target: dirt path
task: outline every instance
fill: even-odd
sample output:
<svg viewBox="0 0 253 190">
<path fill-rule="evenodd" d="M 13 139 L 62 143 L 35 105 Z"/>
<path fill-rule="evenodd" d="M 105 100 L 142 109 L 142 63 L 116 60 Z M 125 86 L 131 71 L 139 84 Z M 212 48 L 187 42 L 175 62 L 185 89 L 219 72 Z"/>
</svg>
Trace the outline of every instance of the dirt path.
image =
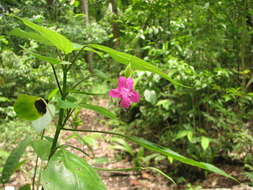
<svg viewBox="0 0 253 190">
<path fill-rule="evenodd" d="M 206 180 L 196 182 L 196 185 L 173 185 L 164 177 L 156 173 L 145 170 L 146 171 L 116 172 L 111 172 L 99 171 L 101 177 L 109 190 L 200 190 L 204 189 L 209 190 L 253 190 L 253 188 L 243 184 L 239 184 L 215 174 L 209 174 Z M 72 137 L 73 133 L 65 130 L 61 135 L 62 142 L 76 146 L 86 152 L 90 153 L 91 157 L 87 159 L 91 165 L 95 167 L 111 169 L 128 168 L 134 167 L 133 163 L 129 160 L 127 156 L 123 154 L 119 151 L 112 148 L 112 144 L 110 141 L 110 136 L 106 135 L 100 135 L 92 133 L 80 134 L 84 137 L 88 139 L 93 148 L 93 155 L 91 150 L 82 144 L 80 139 Z M 104 118 L 93 112 L 88 110 L 82 110 L 80 116 L 83 123 L 77 128 L 82 129 L 88 129 L 110 131 L 110 126 L 105 125 Z M 35 157 L 30 150 L 27 157 L 30 159 L 25 166 L 12 177 L 12 182 L 6 186 L 18 187 L 27 183 L 31 183 L 32 171 L 34 167 L 34 163 Z M 230 167 L 224 168 L 227 172 L 232 175 L 239 178 L 243 168 Z M 101 100 L 97 102 L 97 104 L 106 107 L 108 102 L 105 100 Z M 81 157 L 87 158 L 88 157 L 79 152 L 71 150 Z"/>
<path fill-rule="evenodd" d="M 211 190 L 253 190 L 253 188 L 247 185 L 243 184 L 238 184 L 235 182 L 228 179 L 215 174 L 209 174 L 206 180 L 202 181 L 197 181 L 195 185 L 174 185 L 164 177 L 158 174 L 149 171 L 133 172 L 100 172 L 101 177 L 109 190 L 182 190 L 198 190 L 202 189 Z M 102 134 L 102 138 L 97 138 L 97 143 L 94 147 L 95 160 L 101 158 L 106 158 L 107 162 L 99 164 L 90 160 L 91 165 L 102 168 L 114 169 L 125 168 L 129 168 L 134 167 L 133 163 L 125 157 L 125 158 L 120 155 L 120 152 L 112 148 L 112 144 L 110 141 L 110 136 Z M 86 129 L 111 131 L 110 126 L 104 125 L 103 118 L 94 112 L 85 110 L 81 112 L 81 117 L 84 123 L 80 128 Z M 246 181 L 241 175 L 243 171 L 241 167 L 235 166 L 234 167 L 228 166 L 224 166 L 224 170 L 241 181 Z M 107 107 L 107 100 L 102 100 L 97 102 L 99 106 Z M 86 134 L 87 136 L 92 135 L 90 134 Z M 75 142 L 74 145 L 79 144 Z M 85 151 L 88 151 L 87 147 Z"/>
</svg>

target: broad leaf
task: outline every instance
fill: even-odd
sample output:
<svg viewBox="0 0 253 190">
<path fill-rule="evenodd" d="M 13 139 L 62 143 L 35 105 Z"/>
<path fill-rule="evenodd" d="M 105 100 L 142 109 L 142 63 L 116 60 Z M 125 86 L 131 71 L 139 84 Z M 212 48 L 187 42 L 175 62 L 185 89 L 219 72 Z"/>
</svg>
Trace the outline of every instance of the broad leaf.
<svg viewBox="0 0 253 190">
<path fill-rule="evenodd" d="M 24 31 L 20 29 L 14 29 L 8 34 L 11 35 L 16 36 L 21 38 L 30 40 L 34 40 L 38 42 L 49 46 L 53 46 L 53 44 L 41 35 L 38 33 L 34 32 L 30 32 Z"/>
<path fill-rule="evenodd" d="M 201 139 L 201 145 L 204 151 L 207 150 L 208 146 L 209 148 L 210 139 L 208 137 L 202 136 Z"/>
<path fill-rule="evenodd" d="M 45 190 L 106 190 L 106 188 L 102 181 L 96 172 L 84 159 L 80 158 L 73 154 L 68 151 L 62 149 L 55 153 L 55 154 L 51 159 L 48 164 L 47 168 L 42 172 L 42 185 Z"/>
<path fill-rule="evenodd" d="M 45 160 L 47 160 L 49 156 L 50 152 L 51 145 L 52 143 L 46 140 L 35 140 L 37 141 L 33 141 L 32 144 L 31 144 L 34 150 L 40 159 Z"/>
<path fill-rule="evenodd" d="M 19 161 L 25 150 L 28 145 L 30 144 L 31 140 L 30 138 L 26 138 L 25 140 L 21 141 L 19 145 L 11 152 L 4 165 L 2 173 L 0 180 L 3 183 L 7 183 L 9 180 L 11 176 L 15 171 L 15 170 L 19 164 Z"/>
<path fill-rule="evenodd" d="M 38 111 L 35 106 L 35 102 L 41 98 L 36 96 L 31 96 L 23 94 L 21 96 L 20 94 L 14 105 L 14 109 L 18 117 L 23 118 L 21 119 L 31 120 L 35 120 L 42 116 Z"/>
<path fill-rule="evenodd" d="M 19 18 L 17 17 L 19 19 L 27 26 L 31 28 L 37 32 L 41 35 L 43 39 L 45 39 L 55 46 L 56 47 L 61 50 L 66 54 L 71 53 L 74 49 L 73 43 L 65 37 L 62 35 L 54 31 L 38 25 L 33 23 L 26 19 Z"/>
<path fill-rule="evenodd" d="M 156 92 L 153 90 L 147 90 L 147 88 L 144 92 L 144 94 L 145 100 L 149 102 L 154 105 L 157 101 L 157 99 Z"/>
<path fill-rule="evenodd" d="M 129 65 L 127 64 L 131 64 L 131 68 L 136 70 L 149 71 L 153 73 L 157 74 L 171 82 L 173 85 L 177 85 L 187 87 L 179 83 L 171 78 L 165 73 L 155 66 L 135 56 L 133 56 L 129 54 L 117 51 L 108 47 L 100 45 L 94 44 L 90 44 L 89 46 L 96 49 L 103 51 L 107 53 L 116 61 L 122 64 Z"/>
</svg>

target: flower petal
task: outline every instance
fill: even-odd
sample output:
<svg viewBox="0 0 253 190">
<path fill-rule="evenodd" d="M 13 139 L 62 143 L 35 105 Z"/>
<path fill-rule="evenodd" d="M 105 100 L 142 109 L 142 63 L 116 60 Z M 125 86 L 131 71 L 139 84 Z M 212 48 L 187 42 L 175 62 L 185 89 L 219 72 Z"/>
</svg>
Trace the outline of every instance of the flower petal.
<svg viewBox="0 0 253 190">
<path fill-rule="evenodd" d="M 123 98 L 122 98 L 120 102 L 120 106 L 125 107 L 123 108 L 128 108 L 130 106 L 131 102 L 129 98 L 125 97 Z"/>
<path fill-rule="evenodd" d="M 113 97 L 114 98 L 120 98 L 121 96 L 120 92 L 117 88 L 115 89 L 111 89 L 109 92 L 109 96 Z"/>
<path fill-rule="evenodd" d="M 121 88 L 125 88 L 126 86 L 126 80 L 128 79 L 124 78 L 126 77 L 120 76 L 118 82 L 118 88 L 120 89 Z"/>
<path fill-rule="evenodd" d="M 131 93 L 130 100 L 133 102 L 139 102 L 140 98 L 139 94 L 135 91 L 132 91 Z"/>
<path fill-rule="evenodd" d="M 126 88 L 131 89 L 133 89 L 133 79 L 132 78 L 128 78 L 126 81 Z"/>
</svg>

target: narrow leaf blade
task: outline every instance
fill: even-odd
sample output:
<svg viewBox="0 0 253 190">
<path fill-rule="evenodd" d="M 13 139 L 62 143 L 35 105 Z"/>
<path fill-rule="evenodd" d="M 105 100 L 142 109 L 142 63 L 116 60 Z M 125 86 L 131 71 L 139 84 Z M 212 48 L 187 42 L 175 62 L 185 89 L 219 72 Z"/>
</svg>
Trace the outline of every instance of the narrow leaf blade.
<svg viewBox="0 0 253 190">
<path fill-rule="evenodd" d="M 82 104 L 84 103 L 80 104 L 80 107 L 95 111 L 96 112 L 108 118 L 113 119 L 117 119 L 117 116 L 112 112 L 103 107 L 95 105 L 87 104 Z"/>
<path fill-rule="evenodd" d="M 17 17 L 19 19 L 27 26 L 31 28 L 37 32 L 45 39 L 55 46 L 56 47 L 61 50 L 65 53 L 67 54 L 72 52 L 74 49 L 73 43 L 64 36 L 60 34 L 59 33 L 41 26 L 38 25 L 34 23 L 29 21 L 29 20 Z"/>
<path fill-rule="evenodd" d="M 179 154 L 168 148 L 160 146 L 141 138 L 125 136 L 127 139 L 144 147 L 155 152 L 161 153 L 162 154 L 166 156 L 172 157 L 174 159 L 186 164 L 194 166 L 210 171 L 237 181 L 237 180 L 222 170 L 210 164 L 202 162 L 199 162 L 185 157 Z"/>
<path fill-rule="evenodd" d="M 11 176 L 15 171 L 16 168 L 19 163 L 19 161 L 23 154 L 27 146 L 30 144 L 31 140 L 30 138 L 27 138 L 20 142 L 20 143 L 11 153 L 7 159 L 4 165 L 3 172 L 2 170 L 1 182 L 3 183 L 7 183 L 9 180 Z"/>
<path fill-rule="evenodd" d="M 132 68 L 137 70 L 148 71 L 157 74 L 171 82 L 173 85 L 187 87 L 183 85 L 169 77 L 168 75 L 155 66 L 137 57 L 126 53 L 120 52 L 105 46 L 94 44 L 90 44 L 89 46 L 96 49 L 103 51 L 107 53 L 116 61 L 122 64 L 129 65 L 127 64 L 131 64 Z"/>
<path fill-rule="evenodd" d="M 51 64 L 60 64 L 61 62 L 61 61 L 55 58 L 47 56 L 45 56 L 32 52 L 30 52 L 31 54 L 42 61 L 44 61 Z"/>
</svg>

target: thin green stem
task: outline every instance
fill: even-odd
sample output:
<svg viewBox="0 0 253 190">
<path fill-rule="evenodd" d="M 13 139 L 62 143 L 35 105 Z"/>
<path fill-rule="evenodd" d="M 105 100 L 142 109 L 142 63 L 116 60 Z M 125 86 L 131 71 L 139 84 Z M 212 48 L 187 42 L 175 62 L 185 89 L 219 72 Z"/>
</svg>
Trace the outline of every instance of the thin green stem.
<svg viewBox="0 0 253 190">
<path fill-rule="evenodd" d="M 50 152 L 48 159 L 49 161 L 51 157 L 52 157 L 55 152 L 57 147 L 57 143 L 61 130 L 64 126 L 64 109 L 61 108 L 59 112 L 59 117 L 55 133 L 53 141 Z M 67 88 L 67 72 L 68 72 L 66 67 L 64 66 L 62 66 L 63 74 L 63 79 L 62 94 L 62 98 L 60 99 L 65 100 L 66 96 Z"/>
<path fill-rule="evenodd" d="M 71 111 L 71 109 L 67 111 L 67 116 L 65 118 L 63 122 L 63 125 L 64 127 L 70 117 L 74 111 L 76 109 L 72 109 Z"/>
<path fill-rule="evenodd" d="M 38 163 L 38 158 L 40 157 L 36 156 L 36 162 L 33 176 L 32 181 L 32 190 L 35 190 L 35 182 L 37 173 Z M 41 139 L 42 140 L 44 136 L 45 132 L 45 129 L 44 129 L 41 134 L 40 140 Z"/>
<path fill-rule="evenodd" d="M 48 159 L 48 161 L 49 161 L 55 152 L 57 144 L 58 139 L 60 134 L 60 132 L 62 128 L 62 123 L 64 115 L 64 110 L 62 109 L 60 109 L 59 117 L 57 126 L 56 131 L 54 136 L 53 141 L 50 152 Z"/>
<path fill-rule="evenodd" d="M 63 93 L 58 79 L 55 68 L 51 63 L 51 65 L 54 75 L 58 88 L 60 92 L 61 96 L 63 96 Z"/>
</svg>

